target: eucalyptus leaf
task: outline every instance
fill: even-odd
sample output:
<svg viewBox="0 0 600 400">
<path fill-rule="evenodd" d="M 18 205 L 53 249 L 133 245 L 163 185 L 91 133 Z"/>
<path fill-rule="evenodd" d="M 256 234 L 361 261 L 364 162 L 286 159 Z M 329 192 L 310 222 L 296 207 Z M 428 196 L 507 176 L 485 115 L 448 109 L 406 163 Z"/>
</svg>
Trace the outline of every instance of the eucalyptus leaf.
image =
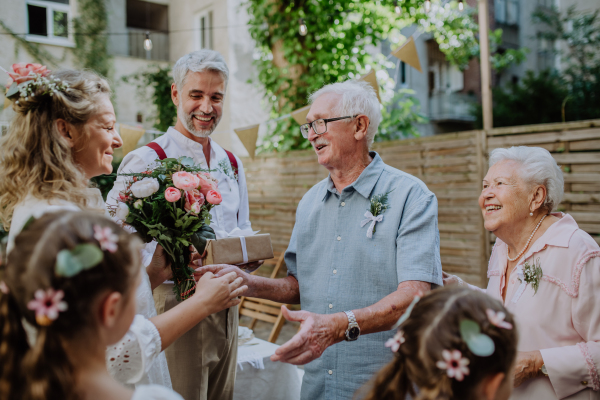
<svg viewBox="0 0 600 400">
<path fill-rule="evenodd" d="M 495 345 L 492 339 L 487 335 L 482 333 L 479 325 L 474 320 L 465 319 L 460 322 L 460 329 L 461 337 L 473 354 L 478 356 L 485 357 L 492 355 L 495 350 Z"/>
<path fill-rule="evenodd" d="M 18 93 L 19 92 L 19 88 L 16 82 L 13 82 L 8 90 L 6 91 L 5 96 L 6 97 L 8 98 Z"/>
<path fill-rule="evenodd" d="M 182 165 L 186 167 L 194 167 L 195 164 L 193 159 L 190 157 L 182 157 L 180 162 L 181 162 Z"/>
<path fill-rule="evenodd" d="M 69 277 L 75 276 L 82 271 L 93 267 L 99 264 L 103 260 L 104 254 L 96 245 L 87 243 L 75 246 L 72 250 L 64 249 L 60 251 L 57 255 L 55 267 L 55 271 L 58 276 Z"/>
</svg>

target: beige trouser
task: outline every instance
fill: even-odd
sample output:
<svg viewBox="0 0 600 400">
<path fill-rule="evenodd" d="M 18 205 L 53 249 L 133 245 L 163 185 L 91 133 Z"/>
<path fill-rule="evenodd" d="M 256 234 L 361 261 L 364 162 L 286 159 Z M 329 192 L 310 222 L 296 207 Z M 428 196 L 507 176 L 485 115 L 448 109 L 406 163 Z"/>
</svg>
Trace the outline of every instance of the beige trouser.
<svg viewBox="0 0 600 400">
<path fill-rule="evenodd" d="M 237 351 L 238 307 L 236 306 L 211 315 L 202 321 L 168 347 L 165 351 L 173 387 L 185 400 L 231 400 L 233 396 L 236 371 Z M 157 313 L 160 314 L 172 308 L 178 304 L 173 293 L 173 284 L 162 284 L 153 291 Z"/>
</svg>

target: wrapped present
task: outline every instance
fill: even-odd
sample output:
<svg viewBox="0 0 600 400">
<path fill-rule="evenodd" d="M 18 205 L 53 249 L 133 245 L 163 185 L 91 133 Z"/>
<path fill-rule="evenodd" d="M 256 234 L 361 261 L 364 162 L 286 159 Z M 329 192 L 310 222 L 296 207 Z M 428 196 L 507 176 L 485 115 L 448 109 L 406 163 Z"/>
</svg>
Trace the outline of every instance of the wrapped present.
<svg viewBox="0 0 600 400">
<path fill-rule="evenodd" d="M 256 261 L 270 259 L 274 257 L 270 236 L 270 234 L 257 234 L 248 236 L 237 236 L 222 238 L 214 240 L 208 240 L 202 261 L 203 265 L 218 264 L 231 264 L 229 265 L 243 264 Z"/>
</svg>

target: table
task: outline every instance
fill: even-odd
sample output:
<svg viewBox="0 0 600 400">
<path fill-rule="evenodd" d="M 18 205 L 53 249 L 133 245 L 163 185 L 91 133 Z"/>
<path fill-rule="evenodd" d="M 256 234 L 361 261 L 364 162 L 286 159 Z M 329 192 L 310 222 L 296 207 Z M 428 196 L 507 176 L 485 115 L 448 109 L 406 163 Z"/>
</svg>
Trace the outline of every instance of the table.
<svg viewBox="0 0 600 400">
<path fill-rule="evenodd" d="M 299 400 L 302 377 L 304 371 L 291 364 L 276 362 L 272 362 L 269 358 L 279 346 L 261 339 L 255 338 L 238 348 L 238 363 L 233 400 Z"/>
</svg>

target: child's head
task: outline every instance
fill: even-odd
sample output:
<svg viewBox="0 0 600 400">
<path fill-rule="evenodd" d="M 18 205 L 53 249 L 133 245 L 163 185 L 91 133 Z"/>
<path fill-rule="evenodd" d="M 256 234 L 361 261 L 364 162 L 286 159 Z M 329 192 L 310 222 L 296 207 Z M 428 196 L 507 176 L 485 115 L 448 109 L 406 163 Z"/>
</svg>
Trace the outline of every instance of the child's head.
<svg viewBox="0 0 600 400">
<path fill-rule="evenodd" d="M 381 400 L 404 399 L 408 393 L 417 400 L 445 399 L 450 400 L 508 399 L 512 390 L 513 372 L 517 343 L 517 333 L 512 316 L 500 302 L 480 292 L 461 287 L 449 287 L 432 291 L 417 302 L 409 317 L 399 326 L 397 335 L 387 343 L 395 352 L 395 359 L 380 371 L 372 383 L 373 387 L 367 398 Z"/>
<path fill-rule="evenodd" d="M 98 215 L 84 212 L 63 212 L 46 215 L 28 224 L 15 240 L 15 247 L 9 255 L 2 285 L 3 292 L 0 296 L 0 398 L 25 398 L 46 399 L 49 392 L 56 398 L 73 399 L 74 370 L 65 350 L 73 341 L 89 341 L 90 346 L 116 343 L 127 331 L 135 314 L 135 289 L 140 278 L 139 240 L 108 219 Z M 35 343 L 30 347 L 26 339 L 23 325 L 34 327 Z"/>
</svg>

